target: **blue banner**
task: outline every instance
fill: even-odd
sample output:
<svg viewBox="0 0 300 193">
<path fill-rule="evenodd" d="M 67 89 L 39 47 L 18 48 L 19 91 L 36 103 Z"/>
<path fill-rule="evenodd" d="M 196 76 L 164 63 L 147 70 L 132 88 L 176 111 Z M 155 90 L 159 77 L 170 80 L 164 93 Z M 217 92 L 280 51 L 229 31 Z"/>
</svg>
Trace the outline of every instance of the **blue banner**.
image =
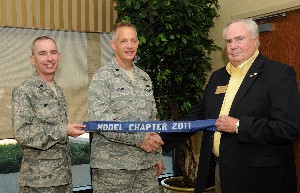
<svg viewBox="0 0 300 193">
<path fill-rule="evenodd" d="M 206 130 L 212 131 L 216 131 L 215 123 L 216 119 L 206 119 L 208 120 L 185 121 L 160 121 L 138 122 L 139 121 L 132 122 L 110 121 L 97 121 L 84 122 L 82 123 L 87 126 L 83 129 L 87 131 L 112 132 L 194 132 Z"/>
</svg>

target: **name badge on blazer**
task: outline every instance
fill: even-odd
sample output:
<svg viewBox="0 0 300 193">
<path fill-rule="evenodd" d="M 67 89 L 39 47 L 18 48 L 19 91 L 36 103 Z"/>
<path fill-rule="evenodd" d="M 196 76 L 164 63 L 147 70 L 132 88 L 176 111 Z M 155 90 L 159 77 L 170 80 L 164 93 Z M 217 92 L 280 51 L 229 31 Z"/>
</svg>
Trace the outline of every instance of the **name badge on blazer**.
<svg viewBox="0 0 300 193">
<path fill-rule="evenodd" d="M 223 86 L 217 86 L 217 88 L 215 92 L 215 94 L 221 94 L 226 93 L 227 89 L 227 85 Z"/>
</svg>

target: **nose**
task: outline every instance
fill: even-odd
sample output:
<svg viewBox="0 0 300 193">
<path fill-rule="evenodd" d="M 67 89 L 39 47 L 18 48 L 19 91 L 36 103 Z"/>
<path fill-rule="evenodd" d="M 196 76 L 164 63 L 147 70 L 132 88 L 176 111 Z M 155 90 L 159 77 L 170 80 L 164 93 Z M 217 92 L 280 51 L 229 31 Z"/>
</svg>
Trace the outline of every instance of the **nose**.
<svg viewBox="0 0 300 193">
<path fill-rule="evenodd" d="M 230 49 L 233 49 L 237 48 L 237 44 L 239 44 L 235 41 L 232 41 L 229 45 Z"/>
<path fill-rule="evenodd" d="M 52 61 L 53 59 L 53 57 L 51 53 L 48 53 L 46 56 L 47 61 Z"/>
<path fill-rule="evenodd" d="M 131 48 L 133 44 L 131 41 L 128 41 L 127 43 L 127 47 Z"/>
</svg>

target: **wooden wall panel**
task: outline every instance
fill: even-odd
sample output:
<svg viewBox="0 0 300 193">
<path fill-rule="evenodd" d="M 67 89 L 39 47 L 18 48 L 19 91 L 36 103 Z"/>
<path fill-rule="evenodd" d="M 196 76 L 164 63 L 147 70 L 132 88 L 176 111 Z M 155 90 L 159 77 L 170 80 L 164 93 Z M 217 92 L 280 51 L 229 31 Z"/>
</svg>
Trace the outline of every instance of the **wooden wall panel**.
<svg viewBox="0 0 300 193">
<path fill-rule="evenodd" d="M 300 28 L 300 9 L 290 11 L 286 13 L 286 16 L 277 18 L 276 19 L 260 21 L 259 23 L 267 23 L 272 24 L 272 32 L 264 32 L 260 34 L 260 40 L 261 44 L 259 49 L 262 54 L 273 60 L 288 64 L 294 67 L 297 74 L 298 87 L 300 91 L 300 38 L 299 34 Z"/>
</svg>

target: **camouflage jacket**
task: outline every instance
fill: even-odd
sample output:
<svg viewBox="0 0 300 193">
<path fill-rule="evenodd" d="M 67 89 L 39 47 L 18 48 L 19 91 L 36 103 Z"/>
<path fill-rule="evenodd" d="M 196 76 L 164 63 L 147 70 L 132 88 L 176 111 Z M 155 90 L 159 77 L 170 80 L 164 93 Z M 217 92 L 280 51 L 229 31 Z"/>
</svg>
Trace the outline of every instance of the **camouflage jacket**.
<svg viewBox="0 0 300 193">
<path fill-rule="evenodd" d="M 149 76 L 137 66 L 133 65 L 134 80 L 132 81 L 120 68 L 115 59 L 112 60 L 112 61 L 98 70 L 95 74 L 90 85 L 88 95 L 88 113 L 90 121 L 105 120 L 132 121 L 144 121 L 155 120 L 157 112 L 155 101 L 153 94 L 152 83 Z M 107 132 L 95 133 L 93 135 L 91 154 L 91 168 L 112 169 L 124 169 L 131 170 L 146 169 L 154 166 L 158 160 L 161 160 L 161 151 L 158 153 L 147 153 L 141 150 L 140 146 L 144 138 L 145 133 L 128 133 Z"/>
<path fill-rule="evenodd" d="M 23 146 L 23 158 L 19 178 L 19 186 L 44 187 L 62 185 L 71 183 L 71 161 L 69 149 L 69 144 L 66 127 L 67 127 L 66 102 L 61 88 L 54 82 L 57 93 L 57 97 L 51 88 L 43 81 L 37 73 L 34 73 L 32 77 L 22 83 L 13 90 L 12 97 L 12 122 L 16 140 Z"/>
</svg>

